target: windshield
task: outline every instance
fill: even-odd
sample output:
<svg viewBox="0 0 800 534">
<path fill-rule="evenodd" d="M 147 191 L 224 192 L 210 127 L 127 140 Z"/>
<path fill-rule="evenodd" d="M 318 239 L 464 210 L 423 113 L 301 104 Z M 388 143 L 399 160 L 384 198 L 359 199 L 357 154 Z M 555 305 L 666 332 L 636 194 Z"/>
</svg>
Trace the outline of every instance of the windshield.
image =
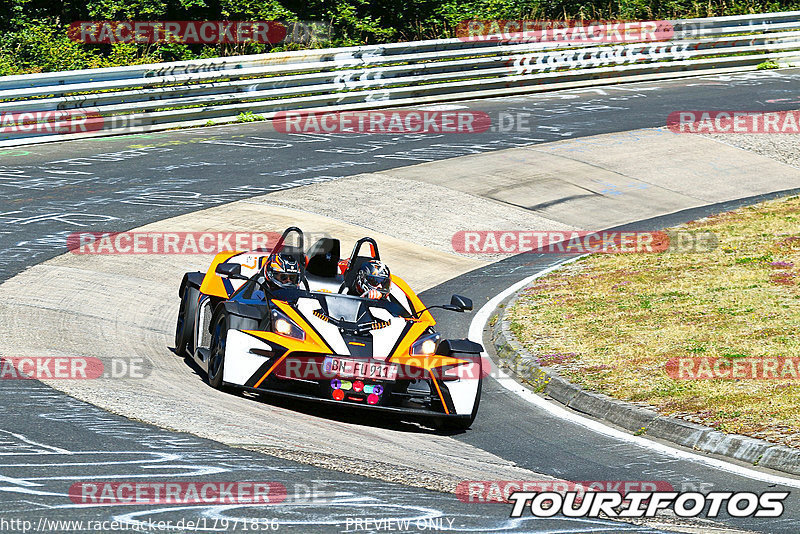
<svg viewBox="0 0 800 534">
<path fill-rule="evenodd" d="M 391 300 L 380 300 L 368 299 L 347 295 L 323 293 L 313 293 L 314 297 L 322 304 L 323 312 L 330 317 L 335 319 L 353 323 L 359 323 L 376 319 L 369 311 L 369 308 L 379 308 L 387 310 L 393 317 L 410 317 L 409 313 L 398 303 Z"/>
</svg>

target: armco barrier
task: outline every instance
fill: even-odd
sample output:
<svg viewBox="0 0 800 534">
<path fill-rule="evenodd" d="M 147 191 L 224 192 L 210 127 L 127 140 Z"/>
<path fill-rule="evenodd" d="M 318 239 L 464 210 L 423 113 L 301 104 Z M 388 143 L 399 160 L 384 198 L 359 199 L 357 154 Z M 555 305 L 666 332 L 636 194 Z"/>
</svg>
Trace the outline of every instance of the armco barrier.
<svg viewBox="0 0 800 534">
<path fill-rule="evenodd" d="M 171 63 L 0 77 L 0 98 L 4 101 L 0 112 L 16 118 L 29 113 L 88 108 L 105 119 L 102 126 L 83 133 L 58 133 L 59 129 L 8 127 L 6 121 L 0 129 L 0 147 L 85 137 L 235 121 L 240 113 L 249 112 L 268 118 L 277 112 L 293 109 L 340 111 L 524 93 L 629 81 L 661 79 L 750 70 L 768 59 L 781 62 L 800 57 L 800 11 L 672 21 L 675 36 L 669 41 L 599 45 L 591 43 L 519 42 L 505 38 L 475 40 L 449 39 L 218 58 Z"/>
</svg>

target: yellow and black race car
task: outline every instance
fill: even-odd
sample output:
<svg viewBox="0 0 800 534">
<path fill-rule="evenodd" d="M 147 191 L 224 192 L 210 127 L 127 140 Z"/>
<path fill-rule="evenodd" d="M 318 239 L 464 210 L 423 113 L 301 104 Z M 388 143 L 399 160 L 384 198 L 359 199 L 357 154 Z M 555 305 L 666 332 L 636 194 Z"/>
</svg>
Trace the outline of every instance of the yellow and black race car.
<svg viewBox="0 0 800 534">
<path fill-rule="evenodd" d="M 357 241 L 349 258 L 341 260 L 339 239 L 321 238 L 305 253 L 303 232 L 290 226 L 270 251 L 226 252 L 217 254 L 207 272 L 186 272 L 179 290 L 181 301 L 175 336 L 176 353 L 193 357 L 207 375 L 209 384 L 216 388 L 236 388 L 351 407 L 392 412 L 404 417 L 423 418 L 443 429 L 467 429 L 473 421 L 479 407 L 484 366 L 481 359 L 482 345 L 464 339 L 444 340 L 434 331 L 435 319 L 404 281 L 392 273 L 384 295 L 377 298 L 347 294 L 363 264 L 381 259 L 376 241 L 368 236 Z M 294 283 L 272 285 L 268 266 L 285 261 L 300 268 Z M 454 294 L 449 304 L 435 307 L 461 312 L 473 309 L 471 300 Z"/>
</svg>

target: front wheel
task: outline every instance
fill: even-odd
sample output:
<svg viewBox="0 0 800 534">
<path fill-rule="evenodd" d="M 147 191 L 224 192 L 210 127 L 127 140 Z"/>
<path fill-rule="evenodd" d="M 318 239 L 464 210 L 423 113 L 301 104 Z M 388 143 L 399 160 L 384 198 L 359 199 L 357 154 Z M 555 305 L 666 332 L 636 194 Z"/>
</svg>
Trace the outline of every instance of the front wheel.
<svg viewBox="0 0 800 534">
<path fill-rule="evenodd" d="M 227 346 L 227 338 L 229 329 L 238 330 L 254 330 L 258 328 L 258 321 L 223 312 L 214 320 L 211 332 L 212 336 L 211 341 L 207 376 L 209 385 L 217 389 L 226 389 L 223 380 L 225 361 Z"/>
<path fill-rule="evenodd" d="M 227 340 L 228 324 L 227 316 L 223 313 L 215 323 L 212 329 L 212 335 L 207 376 L 209 384 L 216 389 L 223 389 L 223 378 L 225 354 Z"/>
</svg>

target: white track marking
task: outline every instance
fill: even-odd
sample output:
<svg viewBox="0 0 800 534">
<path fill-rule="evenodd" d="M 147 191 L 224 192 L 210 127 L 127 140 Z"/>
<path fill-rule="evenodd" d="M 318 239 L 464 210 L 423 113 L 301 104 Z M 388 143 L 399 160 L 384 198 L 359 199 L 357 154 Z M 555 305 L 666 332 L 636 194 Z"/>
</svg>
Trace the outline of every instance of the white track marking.
<svg viewBox="0 0 800 534">
<path fill-rule="evenodd" d="M 0 433 L 7 434 L 14 437 L 22 442 L 32 446 L 41 448 L 44 452 L 52 454 L 70 454 L 70 451 L 58 447 L 47 445 L 31 440 L 20 434 L 6 430 L 0 429 Z M 29 454 L 27 453 L 15 453 L 17 452 L 8 453 L 0 452 L 0 455 L 11 454 Z"/>
<path fill-rule="evenodd" d="M 432 104 L 431 105 L 419 106 L 417 109 L 437 111 L 448 111 L 460 109 L 468 109 L 470 106 L 459 104 Z"/>
<path fill-rule="evenodd" d="M 501 369 L 498 369 L 497 381 L 503 387 L 554 416 L 582 426 L 594 432 L 680 459 L 701 464 L 740 476 L 767 483 L 796 488 L 800 488 L 800 480 L 792 478 L 769 474 L 721 460 L 678 449 L 612 428 L 601 422 L 585 417 L 554 403 L 548 401 L 519 383 Z M 531 282 L 552 272 L 565 264 L 578 260 L 579 256 L 543 270 L 514 284 L 491 299 L 476 313 L 470 325 L 468 337 L 473 341 L 482 343 L 482 333 L 491 314 L 502 301 Z M 489 357 L 484 351 L 483 356 Z"/>
</svg>

